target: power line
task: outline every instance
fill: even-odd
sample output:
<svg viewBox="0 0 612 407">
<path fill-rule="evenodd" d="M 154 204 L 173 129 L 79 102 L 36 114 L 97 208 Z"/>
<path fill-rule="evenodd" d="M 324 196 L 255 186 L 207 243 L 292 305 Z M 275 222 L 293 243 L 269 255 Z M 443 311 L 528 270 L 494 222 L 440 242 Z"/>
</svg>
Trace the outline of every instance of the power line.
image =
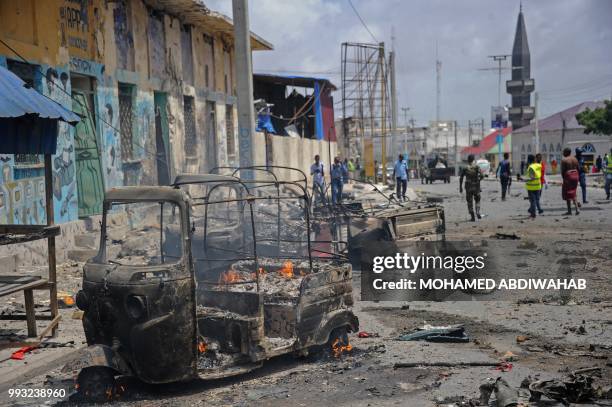
<svg viewBox="0 0 612 407">
<path fill-rule="evenodd" d="M 358 18 L 364 27 L 368 32 L 374 41 L 377 43 L 379 42 L 370 30 L 365 22 L 353 4 L 351 0 L 348 0 L 348 2 L 351 7 Z"/>
</svg>

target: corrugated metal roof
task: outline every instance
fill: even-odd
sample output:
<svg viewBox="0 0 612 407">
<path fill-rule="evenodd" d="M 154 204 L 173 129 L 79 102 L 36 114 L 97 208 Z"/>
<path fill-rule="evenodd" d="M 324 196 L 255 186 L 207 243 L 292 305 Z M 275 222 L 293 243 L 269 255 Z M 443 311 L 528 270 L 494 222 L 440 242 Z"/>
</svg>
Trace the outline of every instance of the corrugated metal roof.
<svg viewBox="0 0 612 407">
<path fill-rule="evenodd" d="M 329 80 L 324 78 L 311 77 L 288 75 L 255 73 L 253 76 L 254 80 L 258 81 L 292 86 L 314 88 L 315 82 L 320 82 L 333 90 L 337 90 L 336 86 Z"/>
<path fill-rule="evenodd" d="M 495 130 L 481 140 L 478 146 L 472 146 L 466 147 L 460 151 L 465 154 L 472 154 L 476 155 L 480 154 L 484 154 L 497 144 L 498 130 Z M 511 128 L 507 127 L 502 129 L 502 135 L 504 139 L 511 133 Z"/>
<path fill-rule="evenodd" d="M 576 115 L 588 108 L 592 110 L 600 107 L 604 107 L 604 103 L 601 101 L 586 101 L 559 112 L 558 112 L 547 117 L 539 120 L 538 125 L 539 131 L 562 130 L 563 126 L 563 121 L 565 120 L 566 129 L 580 129 L 584 127 L 577 122 Z M 514 131 L 515 134 L 532 133 L 535 131 L 535 124 L 532 120 L 530 124 Z"/>
<path fill-rule="evenodd" d="M 0 66 L 0 118 L 16 118 L 28 115 L 36 115 L 41 118 L 61 120 L 73 124 L 80 121 L 79 116 L 52 100 L 41 94 L 32 88 L 27 86 L 24 81 L 4 67 Z"/>
</svg>

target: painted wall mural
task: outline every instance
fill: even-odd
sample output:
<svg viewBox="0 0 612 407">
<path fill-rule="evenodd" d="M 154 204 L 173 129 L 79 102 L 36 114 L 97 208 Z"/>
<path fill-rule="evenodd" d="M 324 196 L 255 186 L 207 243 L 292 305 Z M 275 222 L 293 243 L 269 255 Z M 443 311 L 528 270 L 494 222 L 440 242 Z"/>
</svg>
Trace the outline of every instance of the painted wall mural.
<svg viewBox="0 0 612 407">
<path fill-rule="evenodd" d="M 58 128 L 57 150 L 52 160 L 53 166 L 53 181 L 54 215 L 56 224 L 78 219 L 77 193 L 75 171 L 74 137 L 73 128 L 68 124 L 60 122 Z M 45 95 L 71 110 L 72 104 L 68 67 L 55 67 L 43 66 L 42 70 L 45 74 L 45 81 L 42 90 Z"/>
</svg>

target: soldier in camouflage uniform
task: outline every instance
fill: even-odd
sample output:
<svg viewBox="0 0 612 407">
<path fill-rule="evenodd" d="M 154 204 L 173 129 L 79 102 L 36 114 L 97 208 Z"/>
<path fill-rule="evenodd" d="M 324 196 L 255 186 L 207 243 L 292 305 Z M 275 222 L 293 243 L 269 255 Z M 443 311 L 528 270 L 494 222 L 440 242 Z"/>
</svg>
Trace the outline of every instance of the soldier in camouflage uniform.
<svg viewBox="0 0 612 407">
<path fill-rule="evenodd" d="M 476 217 L 481 220 L 480 209 L 480 182 L 483 177 L 479 167 L 474 163 L 474 155 L 470 154 L 467 159 L 469 165 L 461 170 L 459 185 L 460 193 L 463 193 L 463 178 L 467 179 L 465 183 L 466 197 L 468 210 L 471 216 L 471 221 L 475 221 Z M 473 201 L 475 204 L 475 213 L 474 210 L 474 206 Z"/>
</svg>

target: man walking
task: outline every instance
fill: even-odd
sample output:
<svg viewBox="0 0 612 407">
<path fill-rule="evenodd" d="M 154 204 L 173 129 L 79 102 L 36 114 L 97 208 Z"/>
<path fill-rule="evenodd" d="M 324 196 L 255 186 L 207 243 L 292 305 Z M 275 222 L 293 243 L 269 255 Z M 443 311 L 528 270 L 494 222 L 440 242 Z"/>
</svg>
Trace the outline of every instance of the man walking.
<svg viewBox="0 0 612 407">
<path fill-rule="evenodd" d="M 335 157 L 334 162 L 332 166 L 331 173 L 332 202 L 334 204 L 340 204 L 342 197 L 343 182 L 344 174 L 344 167 L 340 161 L 339 157 Z"/>
<path fill-rule="evenodd" d="M 475 221 L 476 217 L 481 220 L 480 207 L 480 181 L 484 178 L 479 167 L 474 162 L 474 155 L 470 154 L 467 159 L 469 165 L 461 171 L 459 185 L 460 193 L 463 194 L 463 179 L 466 178 L 465 186 L 468 211 L 471 217 L 471 221 Z M 474 210 L 474 203 L 475 205 L 475 213 Z"/>
<path fill-rule="evenodd" d="M 606 163 L 606 167 L 604 168 L 605 174 L 605 189 L 607 200 L 610 200 L 611 196 L 612 178 L 612 148 L 610 151 L 610 156 L 606 155 L 607 158 Z"/>
<path fill-rule="evenodd" d="M 545 176 L 546 167 L 541 154 L 537 153 L 535 156 L 535 162 L 541 165 L 541 173 L 540 184 L 541 186 L 537 203 L 537 207 L 539 214 L 544 213 L 540 206 L 543 201 L 543 193 L 548 187 Z"/>
<path fill-rule="evenodd" d="M 393 175 L 396 181 L 396 196 L 399 201 L 403 200 L 406 201 L 406 194 L 408 178 L 407 171 L 407 164 L 404 159 L 402 154 L 400 154 L 394 166 Z"/>
<path fill-rule="evenodd" d="M 505 158 L 499 164 L 497 169 L 496 174 L 499 178 L 501 183 L 501 189 L 502 201 L 506 201 L 506 194 L 509 188 L 509 185 L 511 181 L 511 168 L 509 158 L 509 153 L 505 152 L 503 156 Z"/>
<path fill-rule="evenodd" d="M 527 160 L 526 181 L 525 185 L 527 190 L 530 204 L 529 212 L 532 219 L 536 219 L 536 208 L 542 213 L 542 211 L 539 207 L 539 195 L 541 188 L 541 165 L 535 162 L 535 156 L 529 153 Z"/>
<path fill-rule="evenodd" d="M 315 161 L 311 166 L 310 173 L 313 178 L 313 199 L 315 202 L 318 201 L 321 203 L 325 203 L 325 191 L 324 170 L 324 166 L 320 159 L 319 155 L 315 155 L 314 159 Z"/>
<path fill-rule="evenodd" d="M 586 198 L 587 192 L 586 187 L 587 189 L 586 180 L 586 173 L 585 168 L 586 164 L 582 154 L 584 152 L 579 147 L 575 149 L 575 156 L 578 161 L 579 183 L 581 190 L 582 194 L 582 198 L 583 204 L 587 204 L 588 202 Z"/>
</svg>

